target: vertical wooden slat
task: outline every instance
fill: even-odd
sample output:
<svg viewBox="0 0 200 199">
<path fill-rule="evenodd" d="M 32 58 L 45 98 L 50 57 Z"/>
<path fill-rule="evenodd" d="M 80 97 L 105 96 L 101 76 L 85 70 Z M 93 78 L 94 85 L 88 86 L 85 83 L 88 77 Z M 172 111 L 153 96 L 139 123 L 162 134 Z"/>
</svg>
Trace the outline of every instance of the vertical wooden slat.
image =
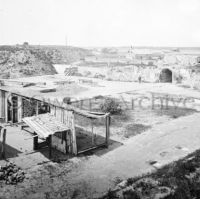
<svg viewBox="0 0 200 199">
<path fill-rule="evenodd" d="M 21 122 L 22 120 L 22 97 L 20 96 L 19 95 L 17 99 L 18 101 L 17 113 L 18 115 L 18 122 Z"/>
<path fill-rule="evenodd" d="M 64 114 L 64 109 L 61 109 L 61 121 L 63 124 L 65 119 Z"/>
<path fill-rule="evenodd" d="M 8 120 L 8 101 L 9 93 L 7 92 L 5 92 L 5 99 L 4 97 L 5 101 L 4 99 L 5 105 L 4 103 L 5 109 L 5 121 L 7 124 Z"/>
<path fill-rule="evenodd" d="M 2 104 L 1 109 L 2 109 L 1 112 L 1 117 L 4 118 L 4 123 L 5 121 L 5 93 L 6 92 L 2 91 L 2 99 L 1 104 L 2 102 L 1 106 Z"/>
<path fill-rule="evenodd" d="M 55 116 L 56 116 L 56 110 L 55 112 L 56 107 L 55 106 L 51 106 L 50 109 L 50 113 Z"/>
<path fill-rule="evenodd" d="M 70 115 L 71 119 L 71 124 L 70 128 L 72 136 L 72 140 L 71 138 L 72 142 L 72 153 L 75 155 L 77 155 L 77 147 L 76 138 L 75 125 L 74 120 L 74 116 L 73 112 L 68 112 L 72 115 Z"/>
</svg>

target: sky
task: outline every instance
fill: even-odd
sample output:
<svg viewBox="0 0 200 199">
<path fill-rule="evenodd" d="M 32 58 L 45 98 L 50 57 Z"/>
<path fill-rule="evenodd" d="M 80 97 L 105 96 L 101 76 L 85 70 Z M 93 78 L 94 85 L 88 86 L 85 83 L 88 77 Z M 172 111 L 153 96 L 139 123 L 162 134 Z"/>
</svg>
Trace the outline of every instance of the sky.
<svg viewBox="0 0 200 199">
<path fill-rule="evenodd" d="M 176 47 L 183 46 L 195 46 L 200 47 L 200 0 L 0 0 L 0 45 L 9 44 L 20 44 L 26 41 L 31 44 L 50 45 L 65 45 L 85 47 L 110 46 L 172 46 Z"/>
</svg>

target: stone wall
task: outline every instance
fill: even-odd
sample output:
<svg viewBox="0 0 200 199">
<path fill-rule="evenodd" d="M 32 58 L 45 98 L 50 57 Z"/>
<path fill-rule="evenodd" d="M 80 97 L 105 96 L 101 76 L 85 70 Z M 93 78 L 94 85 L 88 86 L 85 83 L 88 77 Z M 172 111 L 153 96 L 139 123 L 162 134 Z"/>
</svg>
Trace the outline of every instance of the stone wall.
<svg viewBox="0 0 200 199">
<path fill-rule="evenodd" d="M 22 117 L 28 117 L 32 116 L 36 114 L 36 100 L 24 99 L 22 101 Z"/>
</svg>

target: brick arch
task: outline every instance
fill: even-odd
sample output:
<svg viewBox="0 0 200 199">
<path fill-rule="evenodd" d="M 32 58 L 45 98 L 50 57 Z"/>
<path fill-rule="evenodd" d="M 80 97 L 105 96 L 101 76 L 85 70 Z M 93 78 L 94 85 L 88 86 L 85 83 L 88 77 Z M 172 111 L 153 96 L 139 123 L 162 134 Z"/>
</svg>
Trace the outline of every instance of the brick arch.
<svg viewBox="0 0 200 199">
<path fill-rule="evenodd" d="M 172 78 L 173 74 L 172 70 L 168 69 L 169 68 L 165 68 L 161 70 L 159 78 L 160 82 L 166 83 L 169 82 L 167 83 L 172 83 Z"/>
</svg>

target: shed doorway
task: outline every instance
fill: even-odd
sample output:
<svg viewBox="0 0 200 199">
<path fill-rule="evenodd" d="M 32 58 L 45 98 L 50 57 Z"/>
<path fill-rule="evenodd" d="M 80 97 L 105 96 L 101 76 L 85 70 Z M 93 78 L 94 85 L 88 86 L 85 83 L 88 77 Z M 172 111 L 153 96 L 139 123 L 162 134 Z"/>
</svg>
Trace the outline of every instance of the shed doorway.
<svg viewBox="0 0 200 199">
<path fill-rule="evenodd" d="M 8 122 L 10 122 L 14 123 L 18 122 L 18 108 L 17 110 L 18 106 L 18 101 L 17 96 L 12 96 L 11 101 L 8 100 Z"/>
<path fill-rule="evenodd" d="M 160 74 L 159 78 L 160 82 L 165 83 L 172 83 L 172 71 L 169 69 L 163 69 Z"/>
</svg>

